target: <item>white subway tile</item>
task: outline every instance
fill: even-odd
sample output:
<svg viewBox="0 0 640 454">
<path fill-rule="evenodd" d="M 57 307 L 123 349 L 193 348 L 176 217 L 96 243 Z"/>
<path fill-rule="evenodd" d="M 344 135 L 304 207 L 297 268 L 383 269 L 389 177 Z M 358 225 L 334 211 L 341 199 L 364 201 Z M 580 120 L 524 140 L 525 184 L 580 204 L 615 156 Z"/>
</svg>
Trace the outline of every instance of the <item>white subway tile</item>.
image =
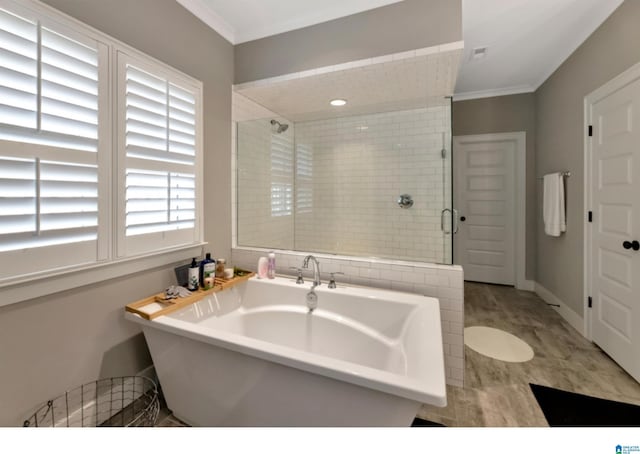
<svg viewBox="0 0 640 454">
<path fill-rule="evenodd" d="M 393 281 L 396 281 L 401 282 L 402 280 L 402 272 L 391 269 L 385 272 L 385 273 L 388 278 Z"/>
<path fill-rule="evenodd" d="M 443 333 L 443 342 L 452 345 L 463 345 L 462 337 L 458 335 L 454 335 L 449 333 Z"/>
<path fill-rule="evenodd" d="M 423 294 L 430 297 L 437 298 L 441 303 L 441 307 L 442 309 L 442 304 L 441 300 L 438 296 L 438 288 L 436 287 L 424 286 L 423 289 Z"/>
<path fill-rule="evenodd" d="M 361 269 L 360 271 L 360 275 L 366 277 L 367 277 L 373 280 L 378 280 L 381 278 L 381 274 L 380 270 L 368 268 L 366 269 Z"/>
<path fill-rule="evenodd" d="M 402 275 L 402 279 L 404 282 L 408 282 L 416 284 L 424 284 L 424 275 L 423 273 L 415 272 L 411 271 L 413 272 L 403 272 Z"/>
<path fill-rule="evenodd" d="M 447 310 L 441 310 L 441 317 L 445 320 L 450 322 L 454 322 L 463 323 L 463 314 L 462 312 L 458 312 Z"/>
<path fill-rule="evenodd" d="M 391 286 L 392 290 L 414 293 L 414 288 L 413 284 L 409 283 L 392 281 Z"/>
<path fill-rule="evenodd" d="M 455 368 L 464 369 L 464 362 L 463 358 L 449 356 L 448 365 L 453 369 Z"/>
<path fill-rule="evenodd" d="M 438 297 L 442 298 L 446 298 L 454 300 L 455 299 L 461 299 L 462 297 L 462 289 L 454 289 L 446 287 L 440 287 L 438 290 Z"/>
<path fill-rule="evenodd" d="M 461 335 L 463 335 L 464 331 L 464 328 L 462 323 L 456 322 L 449 322 L 450 326 L 450 327 L 448 332 L 452 334 Z"/>
<path fill-rule="evenodd" d="M 451 356 L 459 358 L 464 358 L 464 347 L 461 345 L 453 345 L 453 344 L 449 346 L 449 349 Z"/>
<path fill-rule="evenodd" d="M 349 276 L 359 276 L 360 270 L 360 268 L 349 265 L 344 265 L 344 264 L 340 266 L 340 271 Z"/>
<path fill-rule="evenodd" d="M 452 367 L 451 370 L 451 376 L 454 380 L 458 380 L 461 382 L 464 380 L 464 369 L 461 367 Z M 462 386 L 462 383 L 461 383 L 457 386 Z"/>
</svg>

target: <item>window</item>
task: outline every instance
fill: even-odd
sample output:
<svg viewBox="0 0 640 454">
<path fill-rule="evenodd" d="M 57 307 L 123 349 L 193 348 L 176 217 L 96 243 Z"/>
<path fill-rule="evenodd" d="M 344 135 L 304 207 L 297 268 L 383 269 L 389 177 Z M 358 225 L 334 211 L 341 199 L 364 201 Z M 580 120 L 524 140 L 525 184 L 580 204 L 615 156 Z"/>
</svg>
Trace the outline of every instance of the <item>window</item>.
<svg viewBox="0 0 640 454">
<path fill-rule="evenodd" d="M 16 276 L 40 277 L 61 272 L 201 243 L 201 102 L 202 84 L 197 81 L 49 8 L 28 0 L 0 0 L 0 286 L 11 284 Z M 117 65 L 109 65 L 110 55 Z"/>
<path fill-rule="evenodd" d="M 197 194 L 200 169 L 198 147 L 200 98 L 199 87 L 166 69 L 143 63 L 123 53 L 119 53 L 120 109 L 120 148 L 122 166 L 119 170 L 124 179 L 120 195 L 121 205 L 124 209 L 120 227 L 119 255 L 123 255 L 196 242 L 199 237 L 198 214 L 201 210 Z"/>
<path fill-rule="evenodd" d="M 5 276 L 37 272 L 47 268 L 56 268 L 106 259 L 99 247 L 99 212 L 105 208 L 99 201 L 106 186 L 99 184 L 99 162 L 104 149 L 99 139 L 100 125 L 99 104 L 106 95 L 107 80 L 101 77 L 99 66 L 106 65 L 107 47 L 102 43 L 35 16 L 26 10 L 16 14 L 0 7 L 0 253 L 2 257 L 0 268 L 0 283 Z M 61 253 L 73 246 L 73 255 Z"/>
</svg>

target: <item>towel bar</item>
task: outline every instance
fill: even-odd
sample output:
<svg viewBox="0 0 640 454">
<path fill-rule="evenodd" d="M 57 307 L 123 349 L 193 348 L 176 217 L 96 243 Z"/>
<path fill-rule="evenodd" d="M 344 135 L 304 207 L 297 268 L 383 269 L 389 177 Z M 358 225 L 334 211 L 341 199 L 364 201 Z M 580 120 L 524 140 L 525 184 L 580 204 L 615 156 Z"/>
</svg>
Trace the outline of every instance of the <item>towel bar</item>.
<svg viewBox="0 0 640 454">
<path fill-rule="evenodd" d="M 571 172 L 569 171 L 562 171 L 564 172 L 560 172 L 561 176 L 562 176 L 566 178 L 571 176 Z M 544 177 L 537 177 L 538 180 L 540 180 L 544 179 Z"/>
</svg>

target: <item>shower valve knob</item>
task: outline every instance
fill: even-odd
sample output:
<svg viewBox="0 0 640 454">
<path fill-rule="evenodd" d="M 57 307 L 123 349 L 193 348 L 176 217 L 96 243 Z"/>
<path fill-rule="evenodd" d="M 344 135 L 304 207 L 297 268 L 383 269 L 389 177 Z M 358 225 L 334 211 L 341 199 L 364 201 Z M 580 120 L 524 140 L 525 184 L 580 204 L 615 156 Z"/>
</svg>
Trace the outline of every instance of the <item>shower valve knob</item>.
<svg viewBox="0 0 640 454">
<path fill-rule="evenodd" d="M 407 209 L 412 207 L 414 203 L 414 202 L 411 195 L 407 194 L 403 194 L 398 197 L 397 202 L 397 204 L 401 207 L 399 208 Z"/>
</svg>

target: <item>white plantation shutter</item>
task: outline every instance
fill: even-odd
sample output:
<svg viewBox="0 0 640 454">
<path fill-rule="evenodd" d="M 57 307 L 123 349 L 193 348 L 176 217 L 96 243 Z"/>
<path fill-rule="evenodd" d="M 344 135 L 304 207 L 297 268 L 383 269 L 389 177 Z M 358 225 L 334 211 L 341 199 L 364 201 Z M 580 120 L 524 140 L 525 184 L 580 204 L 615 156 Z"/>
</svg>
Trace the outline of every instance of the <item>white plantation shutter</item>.
<svg viewBox="0 0 640 454">
<path fill-rule="evenodd" d="M 4 128 L 9 125 L 35 129 L 37 124 L 38 64 L 38 26 L 37 22 L 21 18 L 12 14 L 7 11 L 0 9 L 0 123 Z"/>
<path fill-rule="evenodd" d="M 97 152 L 98 140 L 98 94 L 99 89 L 98 72 L 98 43 L 86 40 L 82 43 L 54 31 L 34 20 L 28 20 L 0 9 L 0 140 L 31 143 L 92 152 Z"/>
<path fill-rule="evenodd" d="M 291 137 L 282 133 L 273 133 L 271 140 L 271 215 L 274 217 L 292 215 L 293 201 L 293 168 L 294 160 L 292 142 Z"/>
<path fill-rule="evenodd" d="M 34 159 L 0 158 L 0 252 L 92 240 L 97 239 L 98 207 L 97 167 Z"/>
<path fill-rule="evenodd" d="M 296 144 L 296 173 L 295 177 L 296 185 L 296 214 L 305 214 L 313 212 L 313 151 L 310 145 L 304 144 Z"/>
<path fill-rule="evenodd" d="M 127 235 L 133 235 L 165 231 L 171 229 L 188 229 L 194 227 L 195 219 L 195 175 L 170 172 L 158 172 L 135 169 L 127 169 L 126 182 L 126 223 Z"/>
<path fill-rule="evenodd" d="M 202 83 L 35 0 L 0 0 L 0 306 L 128 273 L 134 264 L 144 263 L 129 257 L 144 254 L 146 260 L 166 264 L 193 254 L 201 246 L 202 220 Z"/>
<path fill-rule="evenodd" d="M 0 280 L 12 275 L 100 260 L 101 255 L 98 250 L 100 198 L 99 169 L 99 98 L 109 84 L 99 76 L 99 65 L 106 54 L 106 46 L 90 38 L 34 18 L 0 8 L 0 250 L 3 259 L 0 268 Z M 40 261 L 30 261 L 37 256 Z"/>
<path fill-rule="evenodd" d="M 120 142 L 124 165 L 120 171 L 124 181 L 124 191 L 121 197 L 121 224 L 125 234 L 120 236 L 119 255 L 126 255 L 144 252 L 148 250 L 198 242 L 200 233 L 200 212 L 198 196 L 200 185 L 200 161 L 201 86 L 193 81 L 188 81 L 164 68 L 141 64 L 127 55 L 119 54 L 120 81 L 125 93 L 121 94 L 120 118 Z"/>
</svg>

